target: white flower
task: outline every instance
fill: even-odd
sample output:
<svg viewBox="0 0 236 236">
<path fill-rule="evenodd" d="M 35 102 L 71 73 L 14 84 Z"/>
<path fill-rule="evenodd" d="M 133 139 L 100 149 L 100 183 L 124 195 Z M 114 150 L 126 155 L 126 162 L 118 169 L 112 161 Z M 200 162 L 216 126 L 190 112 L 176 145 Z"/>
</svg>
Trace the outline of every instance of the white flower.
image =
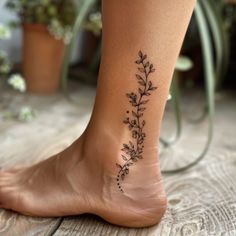
<svg viewBox="0 0 236 236">
<path fill-rule="evenodd" d="M 91 13 L 89 16 L 89 20 L 94 22 L 97 21 L 101 22 L 101 19 L 102 17 L 100 12 L 95 12 L 97 13 Z"/>
<path fill-rule="evenodd" d="M 67 29 L 66 27 L 64 38 L 64 42 L 66 45 L 70 44 L 71 41 L 73 37 L 72 29 L 69 27 Z"/>
<path fill-rule="evenodd" d="M 193 65 L 193 63 L 191 59 L 185 56 L 179 56 L 176 63 L 175 69 L 179 71 L 187 71 L 191 69 L 192 69 Z"/>
<path fill-rule="evenodd" d="M 73 37 L 73 31 L 72 27 L 68 26 L 63 26 L 57 19 L 53 19 L 50 23 L 49 27 L 48 25 L 48 30 L 51 35 L 57 40 L 63 40 L 65 44 L 69 44 L 71 41 Z"/>
<path fill-rule="evenodd" d="M 11 37 L 11 33 L 9 28 L 6 26 L 0 23 L 0 39 L 9 39 Z"/>
<path fill-rule="evenodd" d="M 86 29 L 92 32 L 97 36 L 99 36 L 101 34 L 102 26 L 102 20 L 101 13 L 99 12 L 95 12 L 97 13 L 91 13 L 89 16 L 89 18 L 87 22 L 85 22 L 84 27 Z"/>
<path fill-rule="evenodd" d="M 33 119 L 35 116 L 33 109 L 31 107 L 25 106 L 26 107 L 22 107 L 18 115 L 18 119 L 21 121 L 29 121 L 33 120 Z"/>
<path fill-rule="evenodd" d="M 21 92 L 25 92 L 26 90 L 26 86 L 25 81 L 21 75 L 17 74 L 13 74 L 8 80 L 8 82 L 14 89 L 19 91 Z"/>
</svg>

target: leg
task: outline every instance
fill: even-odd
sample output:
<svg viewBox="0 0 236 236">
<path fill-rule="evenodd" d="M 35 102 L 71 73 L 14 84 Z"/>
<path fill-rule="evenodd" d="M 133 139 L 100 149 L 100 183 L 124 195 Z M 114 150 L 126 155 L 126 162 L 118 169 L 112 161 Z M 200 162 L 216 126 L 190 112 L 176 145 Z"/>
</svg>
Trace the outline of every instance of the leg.
<svg viewBox="0 0 236 236">
<path fill-rule="evenodd" d="M 158 157 L 158 143 L 161 121 L 175 64 L 193 9 L 195 0 L 151 0 L 147 1 L 137 0 L 132 1 L 120 0 L 103 0 L 103 7 L 103 44 L 102 57 L 96 101 L 91 119 L 87 128 L 83 135 L 64 151 L 32 167 L 13 171 L 5 171 L 0 174 L 0 206 L 27 214 L 41 216 L 53 216 L 74 215 L 87 212 L 96 214 L 108 221 L 115 224 L 134 227 L 146 226 L 158 223 L 166 210 L 166 197 L 161 179 Z"/>
</svg>

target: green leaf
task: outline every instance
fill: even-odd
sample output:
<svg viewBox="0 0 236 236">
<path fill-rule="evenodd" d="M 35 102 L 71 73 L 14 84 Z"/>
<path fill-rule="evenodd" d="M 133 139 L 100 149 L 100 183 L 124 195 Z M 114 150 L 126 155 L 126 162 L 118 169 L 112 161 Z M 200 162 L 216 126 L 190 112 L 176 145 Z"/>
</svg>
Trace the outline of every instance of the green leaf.
<svg viewBox="0 0 236 236">
<path fill-rule="evenodd" d="M 122 166 L 120 164 L 116 163 L 116 166 L 121 169 L 122 169 Z"/>
<path fill-rule="evenodd" d="M 136 74 L 136 78 L 141 81 L 145 81 L 144 80 L 140 75 Z"/>
</svg>

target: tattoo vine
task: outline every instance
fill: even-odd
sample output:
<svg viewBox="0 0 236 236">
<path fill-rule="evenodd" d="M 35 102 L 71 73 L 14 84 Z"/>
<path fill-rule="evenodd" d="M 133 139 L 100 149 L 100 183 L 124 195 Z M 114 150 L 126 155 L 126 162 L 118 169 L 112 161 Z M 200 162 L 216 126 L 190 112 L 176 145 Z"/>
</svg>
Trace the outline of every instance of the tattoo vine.
<svg viewBox="0 0 236 236">
<path fill-rule="evenodd" d="M 144 142 L 146 135 L 144 129 L 146 122 L 143 117 L 144 117 L 144 112 L 146 109 L 145 105 L 149 102 L 148 96 L 150 96 L 153 91 L 157 89 L 149 78 L 150 74 L 155 71 L 153 64 L 150 63 L 147 58 L 147 55 L 140 51 L 138 52 L 138 58 L 135 62 L 138 66 L 139 73 L 135 75 L 138 83 L 139 84 L 138 91 L 129 93 L 126 94 L 132 107 L 130 110 L 127 110 L 127 117 L 123 121 L 124 124 L 128 126 L 132 136 L 132 140 L 127 143 L 123 144 L 122 150 L 122 158 L 125 162 L 122 164 L 116 163 L 116 165 L 119 169 L 117 176 L 117 184 L 120 191 L 124 193 L 121 183 L 129 173 L 129 168 L 136 162 L 140 159 L 143 159 Z"/>
</svg>

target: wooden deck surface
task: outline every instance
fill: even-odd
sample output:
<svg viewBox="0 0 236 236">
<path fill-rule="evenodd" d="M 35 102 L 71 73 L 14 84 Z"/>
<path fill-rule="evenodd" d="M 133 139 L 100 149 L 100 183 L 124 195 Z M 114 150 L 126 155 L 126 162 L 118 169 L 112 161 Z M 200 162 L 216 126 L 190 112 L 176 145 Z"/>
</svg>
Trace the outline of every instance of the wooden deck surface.
<svg viewBox="0 0 236 236">
<path fill-rule="evenodd" d="M 215 132 L 213 144 L 205 159 L 198 165 L 188 171 L 179 174 L 164 176 L 165 187 L 168 195 L 168 209 L 160 224 L 152 227 L 140 229 L 129 229 L 108 224 L 98 217 L 90 215 L 83 215 L 76 217 L 55 218 L 51 219 L 26 217 L 12 212 L 0 209 L 0 235 L 7 236 L 47 236 L 51 235 L 60 236 L 71 236 L 75 235 L 88 236 L 137 236 L 164 236 L 195 235 L 205 236 L 212 235 L 236 236 L 236 98 L 231 94 L 221 94 L 217 99 L 217 105 L 215 121 Z M 16 108 L 23 104 L 33 106 L 38 112 L 37 118 L 29 123 L 25 123 L 14 121 L 6 121 L 0 120 L 0 166 L 7 167 L 18 165 L 28 165 L 43 159 L 67 146 L 82 133 L 89 119 L 94 99 L 94 89 L 84 87 L 74 90 L 74 97 L 78 101 L 78 105 L 73 105 L 61 95 L 45 98 L 22 96 L 16 96 L 11 102 L 11 106 Z M 183 135 L 179 143 L 167 151 L 162 159 L 162 168 L 166 168 L 174 164 L 179 165 L 192 159 L 201 149 L 205 141 L 207 122 L 194 125 L 188 121 L 191 115 L 196 117 L 202 108 L 201 101 L 202 97 L 198 95 L 192 95 L 183 101 L 184 125 Z M 168 136 L 169 131 L 173 130 L 171 107 L 167 107 L 165 121 L 163 127 L 163 135 Z M 1 97 L 0 113 L 5 106 Z M 4 95 L 6 100 L 8 95 Z"/>
</svg>

